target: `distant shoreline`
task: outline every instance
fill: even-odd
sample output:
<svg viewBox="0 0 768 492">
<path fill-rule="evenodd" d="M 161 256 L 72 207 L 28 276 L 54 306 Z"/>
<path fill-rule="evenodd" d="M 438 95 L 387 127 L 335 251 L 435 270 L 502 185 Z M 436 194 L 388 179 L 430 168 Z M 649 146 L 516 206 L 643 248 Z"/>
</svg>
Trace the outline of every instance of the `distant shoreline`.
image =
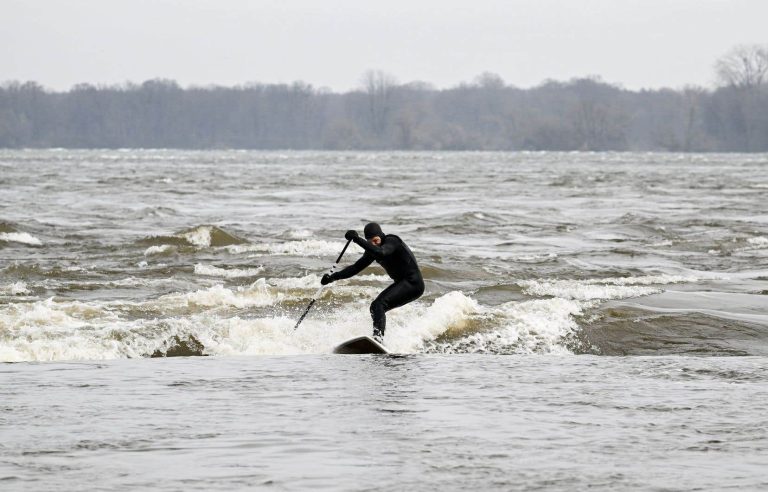
<svg viewBox="0 0 768 492">
<path fill-rule="evenodd" d="M 749 86 L 728 85 L 713 89 L 691 87 L 680 90 L 667 89 L 632 91 L 590 77 L 563 82 L 550 81 L 528 90 L 506 85 L 497 75 L 485 74 L 472 83 L 440 90 L 423 83 L 398 84 L 385 74 L 375 72 L 361 90 L 334 94 L 303 83 L 184 89 L 172 80 L 153 80 L 120 86 L 79 85 L 66 92 L 49 92 L 35 82 L 0 84 L 0 148 L 137 148 L 368 151 L 647 151 L 676 152 L 768 152 L 768 84 Z"/>
</svg>

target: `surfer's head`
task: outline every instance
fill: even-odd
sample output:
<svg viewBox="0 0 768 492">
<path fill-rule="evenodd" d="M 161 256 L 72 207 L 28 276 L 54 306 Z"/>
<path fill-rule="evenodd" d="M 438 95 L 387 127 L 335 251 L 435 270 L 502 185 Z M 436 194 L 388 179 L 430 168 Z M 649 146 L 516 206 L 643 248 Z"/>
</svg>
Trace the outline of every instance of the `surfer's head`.
<svg viewBox="0 0 768 492">
<path fill-rule="evenodd" d="M 366 225 L 364 229 L 364 235 L 366 240 L 377 246 L 382 242 L 385 236 L 378 223 L 371 222 Z"/>
</svg>

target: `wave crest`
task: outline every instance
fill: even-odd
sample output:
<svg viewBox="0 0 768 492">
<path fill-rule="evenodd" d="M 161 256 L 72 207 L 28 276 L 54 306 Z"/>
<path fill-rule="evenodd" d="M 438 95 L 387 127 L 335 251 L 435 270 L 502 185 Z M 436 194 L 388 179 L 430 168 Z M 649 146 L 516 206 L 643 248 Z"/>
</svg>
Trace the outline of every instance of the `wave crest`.
<svg viewBox="0 0 768 492">
<path fill-rule="evenodd" d="M 538 296 L 551 296 L 565 299 L 584 300 L 598 300 L 621 299 L 649 295 L 662 292 L 661 285 L 691 282 L 696 282 L 698 278 L 692 277 L 666 275 L 629 277 L 579 280 L 529 280 L 516 282 L 522 288 L 526 294 Z"/>
<path fill-rule="evenodd" d="M 307 257 L 333 256 L 338 255 L 343 247 L 343 243 L 336 241 L 315 240 L 309 239 L 308 240 L 290 241 L 279 243 L 245 244 L 232 245 L 225 248 L 230 254 L 257 253 L 266 253 L 272 255 L 283 255 Z"/>
<path fill-rule="evenodd" d="M 226 269 L 210 265 L 206 265 L 197 263 L 194 268 L 195 275 L 231 278 L 253 277 L 263 272 L 264 268 L 262 265 L 255 268 L 237 269 Z"/>
<path fill-rule="evenodd" d="M 0 242 L 12 242 L 29 245 L 30 246 L 42 246 L 42 241 L 26 232 L 0 232 Z"/>
<path fill-rule="evenodd" d="M 169 236 L 165 235 L 153 236 L 140 240 L 139 243 L 143 245 L 161 247 L 163 246 L 192 247 L 200 249 L 211 247 L 224 247 L 232 245 L 237 245 L 246 243 L 246 241 L 218 227 L 210 225 L 202 225 L 186 229 Z M 154 250 L 151 254 L 157 254 Z"/>
</svg>

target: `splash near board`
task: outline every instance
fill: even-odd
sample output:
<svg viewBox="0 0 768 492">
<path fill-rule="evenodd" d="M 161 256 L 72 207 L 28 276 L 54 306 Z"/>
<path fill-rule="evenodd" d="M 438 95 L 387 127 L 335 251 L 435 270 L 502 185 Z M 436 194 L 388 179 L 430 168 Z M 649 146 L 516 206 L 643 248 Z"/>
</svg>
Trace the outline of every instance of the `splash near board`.
<svg viewBox="0 0 768 492">
<path fill-rule="evenodd" d="M 388 354 L 389 352 L 385 347 L 373 339 L 367 336 L 361 336 L 346 341 L 334 348 L 333 353 L 336 354 Z"/>
</svg>

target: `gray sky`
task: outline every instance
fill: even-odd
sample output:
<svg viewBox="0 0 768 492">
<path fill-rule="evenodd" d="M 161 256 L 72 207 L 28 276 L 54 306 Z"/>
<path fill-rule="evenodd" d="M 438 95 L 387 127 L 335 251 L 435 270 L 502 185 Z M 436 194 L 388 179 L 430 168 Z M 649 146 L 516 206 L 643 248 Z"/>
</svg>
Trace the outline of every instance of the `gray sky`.
<svg viewBox="0 0 768 492">
<path fill-rule="evenodd" d="M 421 80 L 446 88 L 471 79 L 485 71 L 498 73 L 508 83 L 526 88 L 547 79 L 566 80 L 577 76 L 596 75 L 631 88 L 712 84 L 714 60 L 736 44 L 768 43 L 768 0 L 389 0 L 383 1 L 335 0 L 0 0 L 0 80 L 36 80 L 48 88 L 65 89 L 78 82 L 101 83 L 137 82 L 158 77 L 175 79 L 183 85 L 232 85 L 250 82 L 289 82 L 298 80 L 339 91 L 359 86 L 364 70 L 383 69 L 401 82 Z"/>
</svg>

